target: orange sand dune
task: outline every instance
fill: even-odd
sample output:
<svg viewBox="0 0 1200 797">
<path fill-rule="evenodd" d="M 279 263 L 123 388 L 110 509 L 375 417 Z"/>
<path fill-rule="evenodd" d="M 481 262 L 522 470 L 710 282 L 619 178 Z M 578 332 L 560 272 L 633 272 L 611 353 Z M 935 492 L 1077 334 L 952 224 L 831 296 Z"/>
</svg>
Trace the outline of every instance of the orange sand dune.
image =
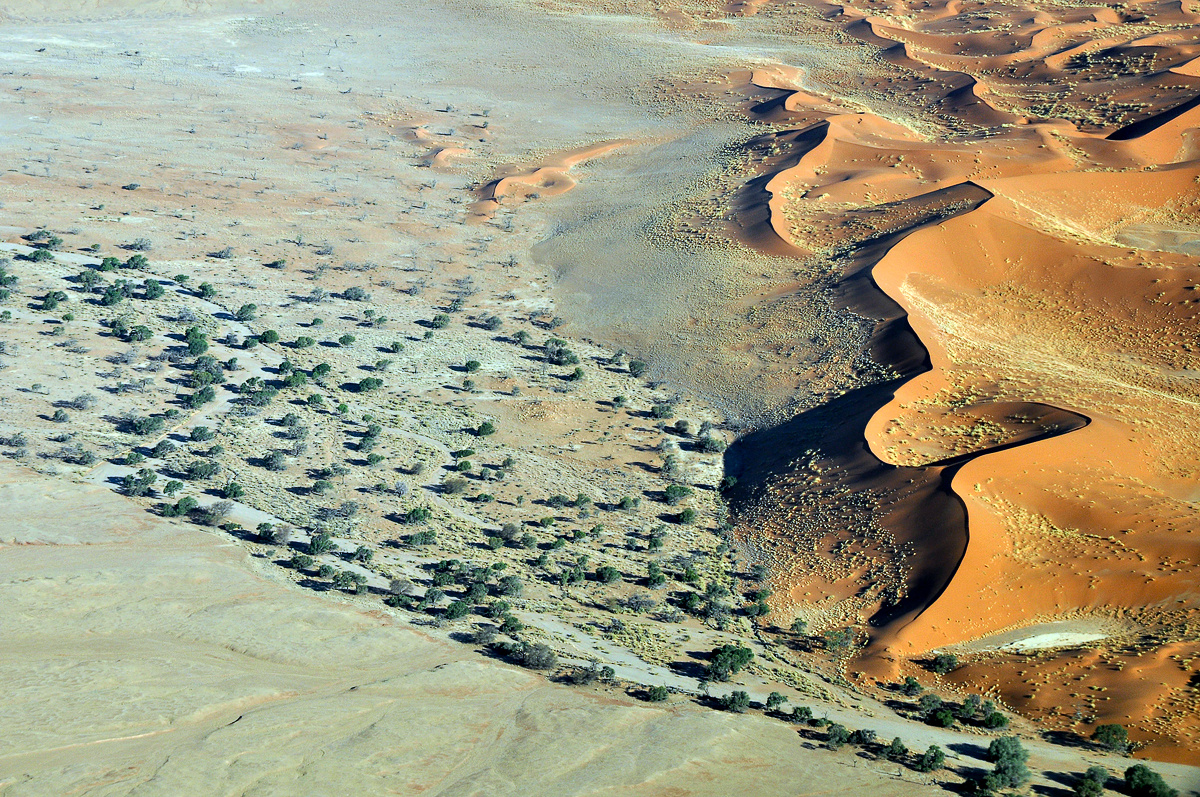
<svg viewBox="0 0 1200 797">
<path fill-rule="evenodd" d="M 569 173 L 574 166 L 603 156 L 619 148 L 635 143 L 627 139 L 619 139 L 573 149 L 543 160 L 534 165 L 508 166 L 499 170 L 500 175 L 481 188 L 478 201 L 474 204 L 474 216 L 481 218 L 490 218 L 506 198 L 513 197 L 525 199 L 563 194 L 577 184 Z"/>
<path fill-rule="evenodd" d="M 836 19 L 903 71 L 894 86 L 919 85 L 948 132 L 934 139 L 870 113 L 848 113 L 805 90 L 798 69 L 756 69 L 751 82 L 781 95 L 754 108 L 765 120 L 798 126 L 776 134 L 742 200 L 746 238 L 769 252 L 841 259 L 845 275 L 836 300 L 877 323 L 870 350 L 874 360 L 890 364 L 898 377 L 799 416 L 781 428 L 740 440 L 729 461 L 749 478 L 731 494 L 747 543 L 776 569 L 780 609 L 800 614 L 819 626 L 864 625 L 871 640 L 860 667 L 880 677 L 896 678 L 906 660 L 1008 629 L 1082 616 L 1121 617 L 1136 634 L 1121 642 L 1129 670 L 1142 655 L 1161 662 L 1144 677 L 1163 680 L 1091 702 L 1082 714 L 1070 707 L 1072 680 L 1084 676 L 1067 654 L 974 656 L 958 681 L 965 688 L 988 688 L 1054 726 L 1084 730 L 1093 722 L 1124 721 L 1155 756 L 1195 762 L 1194 747 L 1182 741 L 1200 730 L 1188 682 L 1195 683 L 1199 605 L 1192 565 L 1200 556 L 1194 453 L 1200 445 L 1200 323 L 1197 209 L 1200 202 L 1200 85 L 1194 65 L 1199 46 L 1187 31 L 1149 27 L 1200 23 L 1177 4 L 1152 4 L 1135 11 L 1007 5 L 989 9 L 1012 24 L 998 37 L 953 1 L 914 8 L 898 3 L 846 9 Z M 1116 692 L 1120 677 L 1094 684 Z"/>
</svg>

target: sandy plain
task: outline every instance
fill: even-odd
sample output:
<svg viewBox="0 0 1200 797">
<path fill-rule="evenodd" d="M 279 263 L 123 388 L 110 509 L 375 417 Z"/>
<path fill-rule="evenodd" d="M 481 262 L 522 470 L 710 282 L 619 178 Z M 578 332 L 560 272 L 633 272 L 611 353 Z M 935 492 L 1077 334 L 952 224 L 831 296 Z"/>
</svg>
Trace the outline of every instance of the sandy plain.
<svg viewBox="0 0 1200 797">
<path fill-rule="evenodd" d="M 1198 712 L 1195 453 L 1196 347 L 1194 16 L 1179 5 L 1067 8 L 1058 5 L 460 2 L 425 5 L 64 1 L 0 6 L 6 108 L 0 139 L 9 161 L 0 183 L 16 290 L 3 331 L 4 546 L 5 591 L 20 612 L 4 630 L 9 703 L 0 784 L 6 794 L 340 794 L 348 787 L 405 793 L 764 793 L 934 793 L 983 772 L 979 728 L 935 729 L 917 720 L 894 686 L 910 674 L 951 700 L 978 693 L 997 702 L 1033 753 L 1036 788 L 1052 793 L 1091 761 L 1127 766 L 1083 741 L 1097 724 L 1116 721 L 1177 788 L 1194 788 Z M 513 613 L 566 664 L 600 660 L 617 671 L 611 685 L 573 690 L 461 644 L 466 628 L 380 603 L 398 578 L 427 593 L 430 569 L 448 557 L 503 565 L 529 582 Z M 705 650 L 727 641 L 750 645 L 761 663 L 734 682 L 759 702 L 774 690 L 839 722 L 952 752 L 952 770 L 931 777 L 865 754 L 828 752 L 777 718 L 712 711 L 698 695 Z M 197 409 L 184 406 L 193 387 L 169 353 L 198 321 L 236 382 L 306 370 L 323 405 L 283 390 L 292 420 L 246 411 L 234 390 Z M 209 505 L 240 484 L 231 533 L 156 517 L 161 503 L 113 494 L 144 463 L 167 481 L 200 457 L 220 464 L 219 477 L 182 490 Z M 75 277 L 111 253 L 127 259 L 141 241 L 166 298 L 102 307 Z M 367 592 L 349 598 L 248 532 L 261 522 L 296 526 L 293 549 L 328 529 L 336 544 L 322 562 L 361 576 Z M 695 618 L 675 606 L 709 582 L 732 593 L 732 619 Z M 399 518 L 420 505 L 432 510 L 438 550 L 414 549 Z M 540 561 L 491 542 L 507 522 L 533 531 Z M 556 335 L 579 356 L 579 382 L 537 343 Z M 157 437 L 137 438 L 127 424 L 184 405 Z M 668 483 L 688 484 L 695 526 L 661 498 Z M 133 347 L 109 332 L 115 314 L 152 332 Z M 65 239 L 51 261 L 30 261 L 41 228 Z M 933 653 L 955 652 L 963 666 L 940 678 L 927 671 Z M 674 689 L 668 708 L 636 701 L 642 684 Z M 768 621 L 737 604 L 769 583 Z M 668 592 L 641 588 L 652 561 L 672 574 Z M 679 431 L 650 417 L 666 403 L 692 426 Z M 53 416 L 83 393 L 101 396 L 96 409 Z M 271 328 L 282 342 L 245 351 L 240 341 Z M 123 459 L 162 440 L 176 447 L 143 463 Z M 382 421 L 381 461 L 358 444 Z M 622 571 L 614 587 L 592 583 L 599 562 Z M 703 452 L 700 422 L 729 449 Z M 827 649 L 824 639 L 849 628 L 850 649 Z M 465 495 L 446 489 L 467 459 Z M 190 436 L 201 425 L 218 433 L 211 448 Z M 470 432 L 486 419 L 501 430 L 486 440 Z M 281 471 L 263 466 L 268 451 L 286 453 Z M 632 512 L 614 510 L 625 495 L 644 496 Z M 649 364 L 645 380 L 628 373 L 632 358 Z M 38 303 L 63 289 L 56 313 Z"/>
</svg>

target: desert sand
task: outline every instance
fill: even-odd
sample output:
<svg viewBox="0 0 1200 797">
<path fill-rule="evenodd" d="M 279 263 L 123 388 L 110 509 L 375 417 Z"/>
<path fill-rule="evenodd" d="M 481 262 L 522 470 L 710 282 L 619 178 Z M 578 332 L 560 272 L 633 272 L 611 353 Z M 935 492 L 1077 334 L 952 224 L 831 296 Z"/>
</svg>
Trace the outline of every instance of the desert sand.
<svg viewBox="0 0 1200 797">
<path fill-rule="evenodd" d="M 522 794 L 935 793 L 983 778 L 989 739 L 1014 734 L 1029 751 L 1032 788 L 1058 794 L 1092 763 L 1120 774 L 1139 758 L 1179 789 L 1200 789 L 1200 607 L 1197 593 L 1198 205 L 1198 17 L 1187 4 L 1079 7 L 1037 3 L 683 3 L 445 0 L 433 4 L 15 0 L 1 4 L 4 295 L 0 311 L 0 585 L 14 612 L 5 627 L 0 794 Z M 713 679 L 710 650 L 744 645 L 753 663 Z M 1130 746 L 1106 751 L 1090 736 L 1110 722 L 1128 729 Z M 921 687 L 955 709 L 945 723 L 917 703 Z M 946 751 L 946 766 L 923 772 L 919 755 L 931 744 Z M 828 727 L 871 730 L 837 751 Z"/>
</svg>

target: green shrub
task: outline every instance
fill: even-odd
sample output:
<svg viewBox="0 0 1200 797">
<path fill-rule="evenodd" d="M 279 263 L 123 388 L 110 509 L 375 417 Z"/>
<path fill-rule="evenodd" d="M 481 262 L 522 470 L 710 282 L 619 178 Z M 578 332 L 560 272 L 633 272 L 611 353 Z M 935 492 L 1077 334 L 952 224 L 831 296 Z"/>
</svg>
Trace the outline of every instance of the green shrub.
<svg viewBox="0 0 1200 797">
<path fill-rule="evenodd" d="M 727 681 L 735 674 L 748 665 L 753 658 L 753 652 L 748 648 L 729 644 L 725 644 L 713 649 L 710 654 L 709 661 L 705 669 L 705 674 L 708 679 L 714 681 Z"/>
<path fill-rule="evenodd" d="M 722 709 L 738 713 L 744 713 L 750 706 L 751 701 L 747 692 L 741 690 L 737 690 L 719 698 L 718 702 Z"/>
<path fill-rule="evenodd" d="M 850 735 L 847 729 L 840 724 L 835 723 L 828 726 L 826 741 L 825 743 L 828 748 L 834 750 L 840 749 L 849 739 Z"/>
<path fill-rule="evenodd" d="M 165 289 L 156 279 L 148 278 L 143 283 L 144 298 L 147 300 L 155 300 L 162 297 L 165 293 Z"/>
<path fill-rule="evenodd" d="M 331 536 L 328 532 L 319 532 L 312 535 L 308 544 L 308 553 L 313 556 L 317 556 L 333 550 L 335 546 Z"/>
<path fill-rule="evenodd" d="M 669 689 L 663 685 L 649 686 L 646 692 L 646 700 L 650 702 L 663 702 L 669 699 L 670 693 Z"/>
<path fill-rule="evenodd" d="M 611 584 L 621 579 L 621 574 L 618 569 L 609 565 L 605 565 L 596 569 L 595 574 L 596 581 L 606 584 Z"/>
<path fill-rule="evenodd" d="M 953 654 L 942 653 L 936 655 L 933 661 L 932 666 L 933 671 L 939 675 L 943 675 L 947 674 L 958 667 L 958 662 L 957 657 Z"/>
<path fill-rule="evenodd" d="M 1168 786 L 1160 775 L 1141 763 L 1128 768 L 1124 774 L 1126 789 L 1130 797 L 1178 797 L 1178 791 Z"/>
<path fill-rule="evenodd" d="M 1102 724 L 1095 727 L 1091 740 L 1108 750 L 1124 752 L 1128 750 L 1129 743 L 1127 730 L 1121 724 Z"/>
<path fill-rule="evenodd" d="M 914 764 L 916 770 L 922 772 L 933 772 L 939 770 L 943 767 L 945 759 L 945 755 L 941 748 L 936 745 L 931 745 Z"/>
<path fill-rule="evenodd" d="M 1103 793 L 1110 776 L 1108 771 L 1100 766 L 1092 766 L 1073 784 L 1072 788 L 1076 797 L 1100 797 Z"/>
<path fill-rule="evenodd" d="M 685 485 L 677 484 L 671 484 L 666 487 L 665 494 L 666 502 L 670 505 L 674 505 L 693 494 L 693 490 Z"/>
</svg>

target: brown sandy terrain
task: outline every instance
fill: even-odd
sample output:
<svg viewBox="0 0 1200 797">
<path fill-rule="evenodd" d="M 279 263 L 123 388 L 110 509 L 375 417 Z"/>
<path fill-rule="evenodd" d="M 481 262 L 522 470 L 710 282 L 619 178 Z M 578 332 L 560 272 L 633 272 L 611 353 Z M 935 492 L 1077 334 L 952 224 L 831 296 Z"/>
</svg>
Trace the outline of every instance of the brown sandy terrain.
<svg viewBox="0 0 1200 797">
<path fill-rule="evenodd" d="M 1197 727 L 1196 392 L 1196 46 L 1192 11 L 1166 3 L 1129 8 L 967 4 L 597 3 L 448 0 L 435 6 L 137 1 L 1 5 L 7 169 L 0 178 L 12 286 L 0 332 L 0 450 L 8 458 L 0 539 L 5 588 L 28 623 L 8 626 L 4 667 L 14 688 L 0 793 L 176 793 L 205 772 L 217 794 L 341 793 L 346 786 L 403 793 L 933 793 L 981 775 L 984 729 L 976 717 L 947 730 L 924 723 L 896 683 L 911 674 L 948 699 L 993 698 L 1030 751 L 1037 789 L 1057 789 L 1094 761 L 1119 773 L 1129 762 L 1079 740 L 1101 722 L 1120 722 L 1175 786 L 1193 787 Z M 830 721 L 878 731 L 881 742 L 838 753 L 818 749 L 824 730 L 703 708 L 736 687 L 760 705 L 772 691 Z M 483 653 L 475 634 L 511 620 L 502 641 L 553 648 L 560 680 L 593 660 L 613 674 L 575 692 Z M 882 755 L 891 737 L 948 750 L 949 769 L 926 775 Z M 746 644 L 755 662 L 727 684 L 701 682 L 709 649 Z M 207 525 L 162 517 L 180 497 L 229 511 Z M 204 332 L 215 394 L 207 401 L 185 333 Z M 964 665 L 939 678 L 925 672 L 932 653 L 954 651 Z M 641 703 L 649 684 L 671 687 L 667 708 Z M 156 479 L 144 495 L 116 496 L 140 472 Z M 125 278 L 131 294 L 106 305 L 101 297 Z M 103 272 L 103 256 L 149 260 Z"/>
</svg>

